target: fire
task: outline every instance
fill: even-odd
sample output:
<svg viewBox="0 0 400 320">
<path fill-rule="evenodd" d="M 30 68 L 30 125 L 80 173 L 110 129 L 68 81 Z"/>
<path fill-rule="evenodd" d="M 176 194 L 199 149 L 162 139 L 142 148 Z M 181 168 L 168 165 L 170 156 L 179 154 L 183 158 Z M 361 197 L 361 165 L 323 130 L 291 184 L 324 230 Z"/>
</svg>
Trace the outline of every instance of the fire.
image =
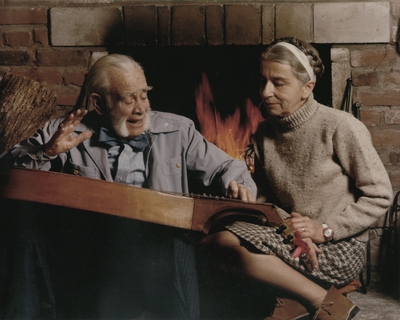
<svg viewBox="0 0 400 320">
<path fill-rule="evenodd" d="M 241 119 L 240 110 L 236 109 L 234 113 L 223 120 L 214 105 L 213 94 L 209 82 L 205 73 L 203 73 L 201 82 L 195 91 L 196 107 L 196 112 L 200 125 L 200 131 L 205 138 L 227 153 L 234 158 L 242 160 L 246 149 L 251 142 L 252 136 L 255 132 L 259 123 L 264 119 L 258 107 L 253 104 L 250 99 L 247 99 L 245 107 L 246 113 L 246 119 Z"/>
</svg>

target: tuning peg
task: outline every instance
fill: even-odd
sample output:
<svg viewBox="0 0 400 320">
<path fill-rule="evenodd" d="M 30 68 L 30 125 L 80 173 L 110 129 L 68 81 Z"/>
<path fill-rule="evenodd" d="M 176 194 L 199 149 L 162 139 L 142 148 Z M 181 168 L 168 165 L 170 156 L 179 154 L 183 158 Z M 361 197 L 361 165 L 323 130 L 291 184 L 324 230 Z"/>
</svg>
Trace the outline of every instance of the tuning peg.
<svg viewBox="0 0 400 320">
<path fill-rule="evenodd" d="M 282 223 L 276 231 L 277 235 L 278 234 L 284 233 L 283 232 L 286 228 L 287 230 L 287 226 L 283 224 Z"/>
</svg>

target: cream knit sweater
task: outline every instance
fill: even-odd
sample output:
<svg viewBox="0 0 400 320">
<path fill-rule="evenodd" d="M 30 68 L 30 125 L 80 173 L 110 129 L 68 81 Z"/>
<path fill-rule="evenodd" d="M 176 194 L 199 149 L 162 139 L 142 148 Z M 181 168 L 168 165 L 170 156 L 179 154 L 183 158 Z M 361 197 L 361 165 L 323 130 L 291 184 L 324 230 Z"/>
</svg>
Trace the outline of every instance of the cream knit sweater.
<svg viewBox="0 0 400 320">
<path fill-rule="evenodd" d="M 289 213 L 295 211 L 319 223 L 325 223 L 334 229 L 335 234 L 334 241 L 354 236 L 363 242 L 367 240 L 366 229 L 386 212 L 391 203 L 393 193 L 388 175 L 371 141 L 370 133 L 361 122 L 348 113 L 318 104 L 311 95 L 302 107 L 287 117 L 270 117 L 261 124 L 255 136 L 256 167 L 254 177 L 259 187 L 257 202 L 273 202 Z"/>
</svg>

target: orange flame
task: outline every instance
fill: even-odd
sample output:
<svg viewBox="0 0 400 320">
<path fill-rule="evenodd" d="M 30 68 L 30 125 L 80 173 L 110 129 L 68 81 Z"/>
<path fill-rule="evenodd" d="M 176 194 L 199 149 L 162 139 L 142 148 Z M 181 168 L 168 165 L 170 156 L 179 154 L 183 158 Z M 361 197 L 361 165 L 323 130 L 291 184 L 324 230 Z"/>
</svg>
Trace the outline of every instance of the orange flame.
<svg viewBox="0 0 400 320">
<path fill-rule="evenodd" d="M 240 109 L 236 109 L 234 114 L 222 119 L 219 112 L 214 108 L 213 95 L 209 82 L 205 73 L 203 73 L 201 82 L 195 91 L 196 107 L 196 112 L 200 125 L 200 131 L 205 138 L 227 153 L 234 158 L 243 160 L 245 150 L 251 142 L 251 137 L 255 132 L 259 123 L 264 119 L 259 109 L 253 104 L 249 98 L 246 101 L 246 117 L 245 121 L 241 121 Z"/>
</svg>

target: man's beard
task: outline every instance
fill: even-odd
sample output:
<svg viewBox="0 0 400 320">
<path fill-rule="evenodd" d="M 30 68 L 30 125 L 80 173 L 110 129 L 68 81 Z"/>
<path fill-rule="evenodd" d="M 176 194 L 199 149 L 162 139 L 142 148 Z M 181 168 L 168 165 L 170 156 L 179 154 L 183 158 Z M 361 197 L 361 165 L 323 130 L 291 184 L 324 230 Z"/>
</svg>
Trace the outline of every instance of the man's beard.
<svg viewBox="0 0 400 320">
<path fill-rule="evenodd" d="M 126 125 L 127 117 L 120 114 L 119 110 L 116 106 L 116 108 L 111 108 L 110 113 L 111 124 L 116 134 L 121 137 L 128 137 L 130 136 L 129 131 Z M 144 130 L 142 131 L 147 131 L 150 127 L 150 119 L 149 112 L 152 110 L 149 108 L 146 113 L 144 119 L 143 117 L 144 125 Z"/>
</svg>

